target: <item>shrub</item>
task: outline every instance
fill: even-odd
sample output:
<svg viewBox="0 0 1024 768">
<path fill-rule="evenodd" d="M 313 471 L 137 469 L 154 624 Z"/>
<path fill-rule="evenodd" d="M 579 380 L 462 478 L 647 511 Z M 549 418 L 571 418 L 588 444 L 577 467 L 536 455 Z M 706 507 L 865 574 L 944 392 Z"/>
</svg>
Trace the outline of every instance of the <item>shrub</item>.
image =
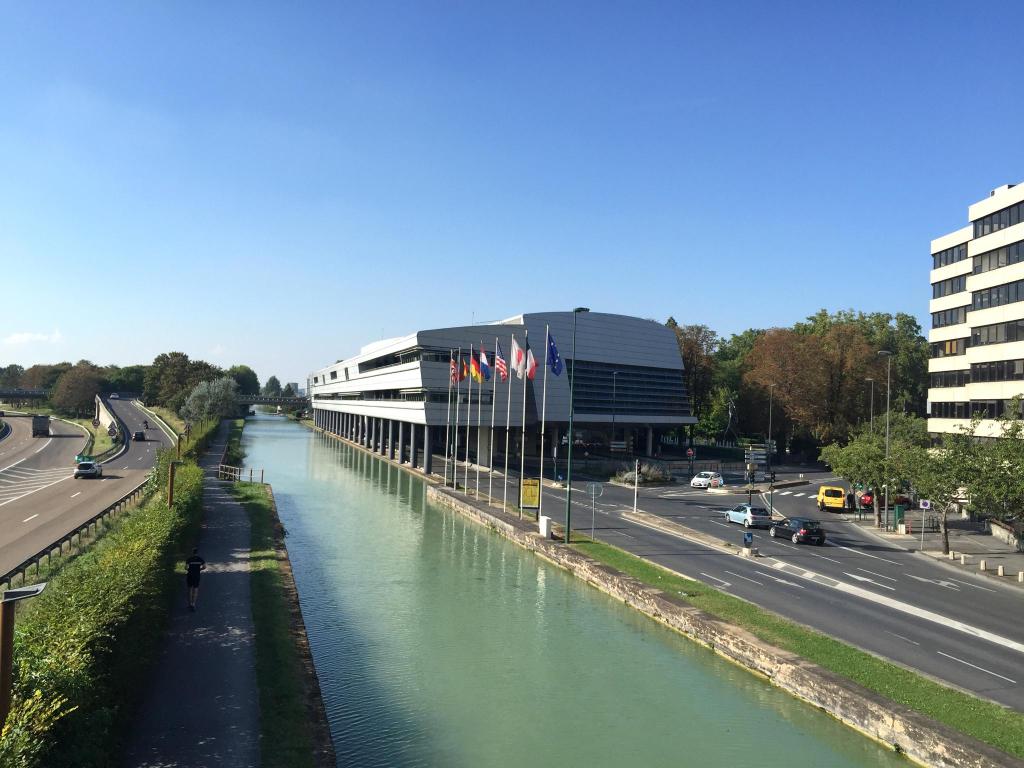
<svg viewBox="0 0 1024 768">
<path fill-rule="evenodd" d="M 670 482 L 672 478 L 670 474 L 664 469 L 658 465 L 646 464 L 640 464 L 640 484 L 655 482 Z M 635 469 L 620 470 L 615 476 L 616 481 L 632 485 L 635 481 Z"/>
</svg>

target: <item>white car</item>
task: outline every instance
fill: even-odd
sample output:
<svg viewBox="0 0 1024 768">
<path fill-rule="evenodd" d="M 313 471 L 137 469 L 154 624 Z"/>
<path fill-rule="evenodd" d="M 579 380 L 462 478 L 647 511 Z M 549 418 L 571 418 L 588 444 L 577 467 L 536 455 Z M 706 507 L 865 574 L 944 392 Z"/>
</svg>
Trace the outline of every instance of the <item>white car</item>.
<svg viewBox="0 0 1024 768">
<path fill-rule="evenodd" d="M 691 480 L 690 485 L 694 488 L 699 488 L 718 487 L 724 484 L 721 473 L 706 471 L 702 471 L 694 476 Z"/>
</svg>

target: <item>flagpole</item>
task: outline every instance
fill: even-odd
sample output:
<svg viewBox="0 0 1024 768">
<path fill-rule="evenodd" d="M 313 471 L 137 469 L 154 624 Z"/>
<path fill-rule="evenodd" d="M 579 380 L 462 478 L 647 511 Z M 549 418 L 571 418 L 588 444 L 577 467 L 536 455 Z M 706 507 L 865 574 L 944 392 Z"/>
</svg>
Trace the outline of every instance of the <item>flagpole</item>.
<svg viewBox="0 0 1024 768">
<path fill-rule="evenodd" d="M 550 343 L 550 334 L 549 325 L 546 323 L 545 333 L 544 362 L 544 373 L 542 389 L 542 417 L 540 437 L 540 447 L 539 496 L 538 519 L 542 513 L 543 503 L 543 474 L 546 420 L 546 393 L 548 374 L 548 351 Z"/>
<path fill-rule="evenodd" d="M 466 427 L 466 463 L 464 476 L 465 491 L 468 496 L 469 490 L 469 468 L 470 458 L 469 454 L 470 444 L 470 434 L 472 411 L 472 402 L 473 380 L 472 371 L 473 347 L 471 344 L 470 355 L 469 357 L 470 361 L 469 371 L 470 371 L 468 387 L 469 387 L 469 393 L 467 414 Z"/>
<path fill-rule="evenodd" d="M 488 487 L 488 504 L 491 504 L 492 500 L 493 468 L 493 445 L 495 420 L 496 392 L 498 375 L 496 357 L 497 357 L 498 341 L 496 336 L 495 350 L 494 369 L 492 373 L 492 401 L 491 424 L 489 436 Z"/>
<path fill-rule="evenodd" d="M 460 345 L 458 355 L 457 378 L 457 383 L 455 411 L 453 458 L 452 488 L 457 490 L 458 439 L 459 415 L 459 411 L 461 403 L 461 388 L 462 354 L 462 350 Z"/>
<path fill-rule="evenodd" d="M 529 380 L 528 375 L 524 367 L 523 379 L 524 383 L 523 391 L 522 414 L 521 443 L 521 461 L 519 501 L 520 517 L 523 517 L 523 483 L 525 476 L 525 435 L 526 431 L 525 426 L 526 413 L 527 383 Z M 523 354 L 525 355 L 529 347 L 528 336 L 528 330 L 524 329 L 524 340 L 526 344 Z M 526 364 L 524 359 L 524 366 Z"/>
<path fill-rule="evenodd" d="M 480 484 L 481 436 L 481 423 L 482 395 L 483 381 L 478 381 L 477 412 L 477 426 L 476 481 L 476 498 L 479 499 Z M 484 356 L 484 348 L 482 342 L 478 359 L 478 364 L 482 379 L 483 373 L 483 366 L 479 364 L 479 357 Z"/>
<path fill-rule="evenodd" d="M 505 512 L 507 507 L 507 495 L 509 455 L 510 419 L 511 415 L 512 393 L 512 389 L 513 379 L 511 365 L 512 358 L 511 357 L 512 349 L 515 345 L 514 332 L 511 336 L 512 342 L 512 347 L 510 347 L 510 352 L 508 376 L 509 383 L 505 435 L 505 441 L 504 458 L 505 456 L 503 483 L 503 502 L 502 511 Z"/>
<path fill-rule="evenodd" d="M 447 487 L 447 482 L 449 467 L 449 461 L 451 409 L 451 404 L 453 369 L 453 358 L 454 350 L 450 349 L 450 359 L 448 383 L 447 400 L 446 432 L 445 439 L 445 468 L 444 481 L 443 485 Z"/>
</svg>

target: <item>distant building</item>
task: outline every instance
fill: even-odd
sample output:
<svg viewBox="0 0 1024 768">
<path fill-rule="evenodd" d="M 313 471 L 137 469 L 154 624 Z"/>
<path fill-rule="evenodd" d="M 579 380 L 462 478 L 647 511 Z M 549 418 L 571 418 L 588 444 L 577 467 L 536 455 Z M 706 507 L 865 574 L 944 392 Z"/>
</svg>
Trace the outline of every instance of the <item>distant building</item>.
<svg viewBox="0 0 1024 768">
<path fill-rule="evenodd" d="M 932 241 L 931 302 L 928 430 L 935 436 L 953 431 L 968 424 L 976 413 L 984 416 L 978 434 L 989 437 L 998 434 L 997 419 L 1012 396 L 1024 394 L 1024 185 L 1006 185 L 991 192 L 990 196 L 968 207 L 969 225 Z"/>
<path fill-rule="evenodd" d="M 569 399 L 568 369 L 572 358 L 572 312 L 526 313 L 501 322 L 421 331 L 368 344 L 357 355 L 312 372 L 308 379 L 315 422 L 321 427 L 407 461 L 412 454 L 415 465 L 429 472 L 435 469 L 431 455 L 444 456 L 449 413 L 463 431 L 470 420 L 470 456 L 476 460 L 478 416 L 480 424 L 480 463 L 487 464 L 493 438 L 495 463 L 503 459 L 506 429 L 510 429 L 510 453 L 518 453 L 521 428 L 526 424 L 526 455 L 537 456 L 540 447 L 539 426 L 544 399 L 543 384 L 545 325 L 549 325 L 565 368 L 560 376 L 547 375 L 545 454 L 550 458 L 555 451 L 563 458 L 568 439 Z M 695 424 L 683 376 L 683 365 L 674 332 L 658 322 L 628 316 L 591 312 L 577 315 L 574 433 L 580 449 L 607 452 L 613 443 L 637 454 L 651 455 L 659 444 L 658 432 Z M 459 403 L 449 408 L 450 350 L 478 353 L 482 342 L 494 377 L 496 340 L 508 361 L 513 333 L 521 347 L 526 343 L 526 331 L 538 366 L 535 379 L 525 388 L 525 422 L 523 382 L 509 370 L 510 382 L 484 383 L 480 407 L 474 382 L 472 412 L 468 402 L 469 380 L 462 382 Z M 467 441 L 460 435 L 460 455 Z M 493 408 L 495 431 L 490 429 Z"/>
<path fill-rule="evenodd" d="M 297 395 L 299 395 L 302 393 L 302 389 L 300 388 L 298 383 L 293 382 L 289 382 L 286 386 L 291 388 L 291 391 Z"/>
</svg>

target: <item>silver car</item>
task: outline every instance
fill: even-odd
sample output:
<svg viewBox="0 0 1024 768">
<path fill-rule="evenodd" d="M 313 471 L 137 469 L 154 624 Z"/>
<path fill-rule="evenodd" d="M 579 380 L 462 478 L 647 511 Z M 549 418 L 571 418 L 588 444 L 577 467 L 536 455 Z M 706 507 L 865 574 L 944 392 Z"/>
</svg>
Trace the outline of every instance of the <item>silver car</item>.
<svg viewBox="0 0 1024 768">
<path fill-rule="evenodd" d="M 745 528 L 758 527 L 770 528 L 772 521 L 772 514 L 765 508 L 761 507 L 757 507 L 747 503 L 742 503 L 725 512 L 725 522 L 742 524 Z"/>
<path fill-rule="evenodd" d="M 75 468 L 74 479 L 82 477 L 89 478 L 97 478 L 102 477 L 102 465 L 91 461 L 84 461 L 78 463 Z"/>
<path fill-rule="evenodd" d="M 722 476 L 720 473 L 708 471 L 701 471 L 692 478 L 690 485 L 695 488 L 699 488 L 718 487 L 724 484 Z"/>
</svg>

